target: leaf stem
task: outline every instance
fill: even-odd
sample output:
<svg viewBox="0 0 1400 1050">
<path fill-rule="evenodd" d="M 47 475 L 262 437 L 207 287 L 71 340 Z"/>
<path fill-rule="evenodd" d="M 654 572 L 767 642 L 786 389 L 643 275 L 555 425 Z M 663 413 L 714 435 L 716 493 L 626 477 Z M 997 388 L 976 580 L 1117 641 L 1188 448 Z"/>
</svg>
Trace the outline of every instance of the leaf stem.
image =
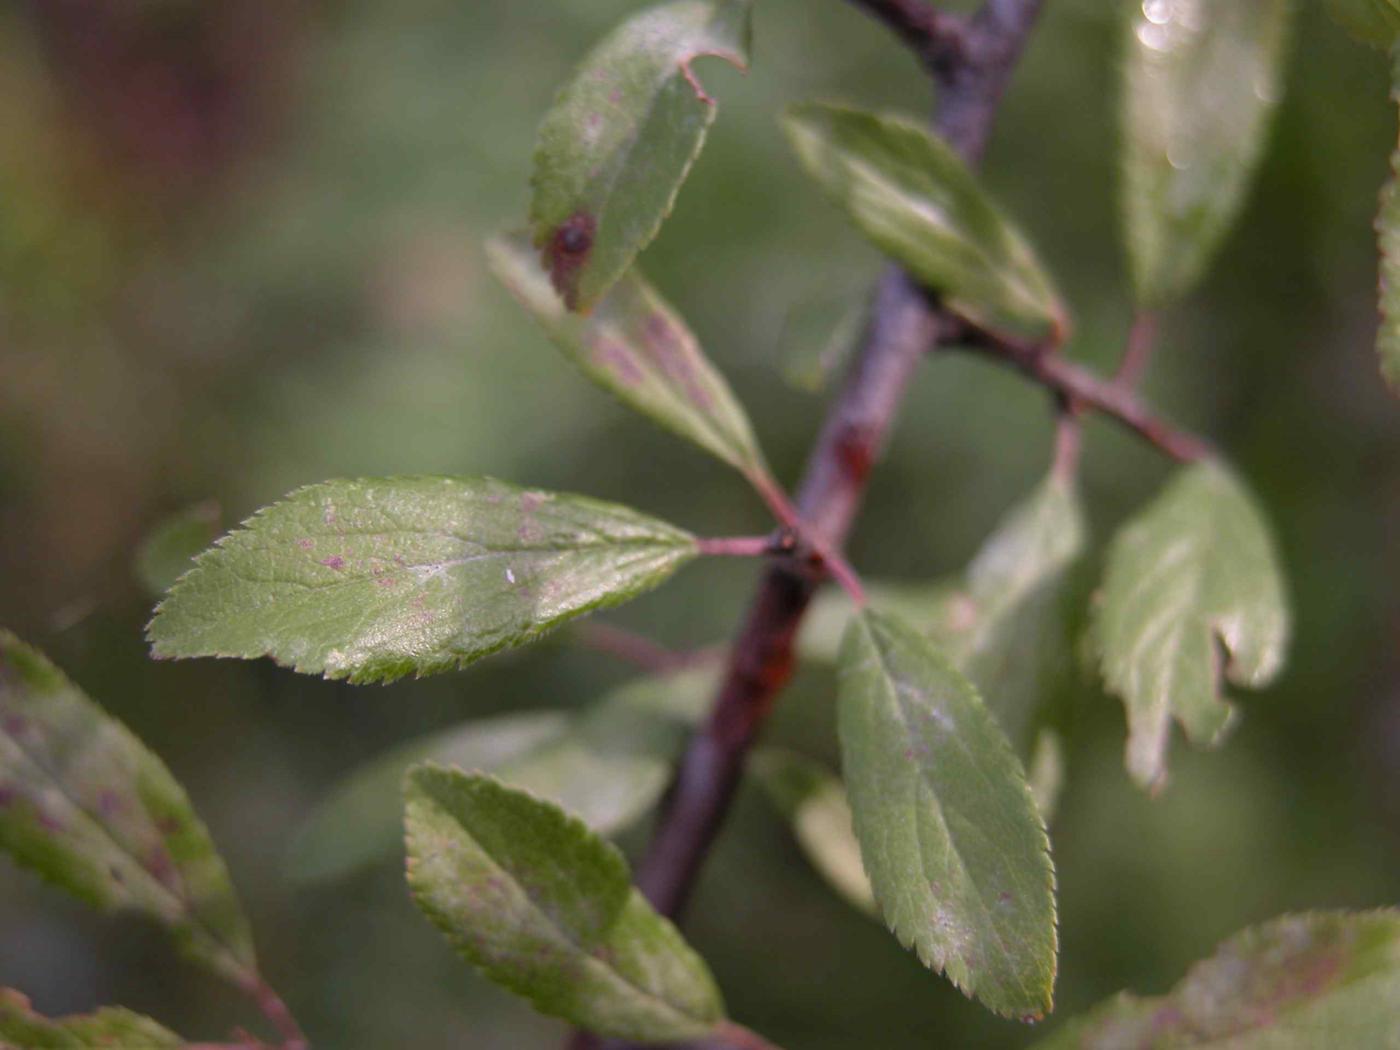
<svg viewBox="0 0 1400 1050">
<path fill-rule="evenodd" d="M 770 536 L 745 537 L 697 538 L 697 546 L 700 553 L 706 556 L 729 557 L 761 557 L 776 553 L 774 538 Z"/>
<path fill-rule="evenodd" d="M 257 971 L 247 973 L 240 984 L 245 993 L 250 996 L 263 1015 L 277 1032 L 282 1041 L 279 1050 L 308 1050 L 310 1044 L 300 1026 L 284 1001 Z"/>
</svg>

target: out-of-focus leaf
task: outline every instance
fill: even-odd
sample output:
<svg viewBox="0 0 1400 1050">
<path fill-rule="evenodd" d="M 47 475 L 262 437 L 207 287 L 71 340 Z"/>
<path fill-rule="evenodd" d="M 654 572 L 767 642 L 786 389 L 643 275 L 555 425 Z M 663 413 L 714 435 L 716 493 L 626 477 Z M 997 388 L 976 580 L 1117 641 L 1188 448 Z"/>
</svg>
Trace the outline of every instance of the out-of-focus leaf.
<svg viewBox="0 0 1400 1050">
<path fill-rule="evenodd" d="M 202 556 L 159 607 L 147 632 L 156 658 L 268 656 L 294 670 L 357 682 L 388 681 L 413 673 L 419 676 L 463 666 L 491 653 L 532 640 L 568 618 L 621 602 L 659 584 L 697 553 L 695 539 L 682 530 L 628 508 L 583 497 L 527 490 L 489 478 L 403 477 L 333 481 L 303 488 L 260 512 Z"/>
<path fill-rule="evenodd" d="M 469 961 L 494 981 L 529 999 L 538 1010 L 597 1033 L 648 1043 L 701 1038 L 723 1020 L 723 1004 L 707 967 L 668 921 L 656 913 L 633 886 L 621 852 L 554 805 L 491 780 L 424 764 L 410 772 L 406 789 L 408 880 L 415 902 Z"/>
<path fill-rule="evenodd" d="M 717 671 L 696 669 L 639 680 L 621 686 L 576 716 L 551 710 L 479 720 L 407 743 L 351 774 L 310 818 L 296 842 L 291 860 L 293 875 L 304 880 L 337 877 L 402 848 L 400 789 L 406 769 L 422 761 L 491 773 L 503 781 L 561 805 L 599 834 L 608 835 L 627 827 L 653 805 L 666 786 L 672 763 L 689 727 L 697 721 L 715 685 Z"/>
<path fill-rule="evenodd" d="M 1382 374 L 1393 391 L 1400 393 L 1400 190 L 1396 187 L 1400 176 L 1400 146 L 1391 157 L 1391 177 L 1383 191 L 1380 211 L 1377 221 L 1380 255 L 1380 303 L 1381 321 L 1378 334 L 1378 350 Z M 1400 53 L 1393 59 L 1392 99 L 1400 105 Z"/>
<path fill-rule="evenodd" d="M 535 157 L 531 218 L 535 245 L 542 251 L 545 268 L 570 310 L 590 310 L 656 235 L 703 144 L 717 107 L 695 76 L 691 65 L 700 57 L 719 57 L 742 69 L 747 69 L 752 0 L 678 0 L 645 10 L 619 26 L 590 53 L 544 120 Z"/>
<path fill-rule="evenodd" d="M 1187 1050 L 1305 1050 L 1350 1047 L 1378 1048 L 1400 1046 L 1400 913 L 1390 910 L 1367 913 L 1322 913 L 1287 916 L 1242 932 L 1220 946 L 1213 957 L 1196 965 L 1168 995 L 1145 999 L 1123 992 L 1037 1045 L 1037 1050 Z"/>
<path fill-rule="evenodd" d="M 181 575 L 192 567 L 194 558 L 210 546 L 218 536 L 220 511 L 217 503 L 207 501 L 186 509 L 162 522 L 146 536 L 138 549 L 135 564 L 136 576 L 152 596 L 162 596 Z"/>
<path fill-rule="evenodd" d="M 1063 325 L 1063 311 L 1053 286 L 1026 240 L 1001 214 L 955 151 L 925 128 L 904 118 L 824 104 L 805 104 L 791 108 L 784 123 L 802 165 L 875 245 L 903 265 L 922 283 L 939 292 L 954 310 L 988 325 L 1010 325 L 1042 336 Z"/>
<path fill-rule="evenodd" d="M 1203 463 L 1182 469 L 1161 495 L 1118 533 L 1111 546 L 1093 630 L 1107 686 L 1125 700 L 1128 718 L 1127 767 L 1142 786 L 1157 789 L 1167 777 L 1166 757 L 1172 720 L 1179 720 L 1192 742 L 1208 747 L 1219 743 L 1232 720 L 1233 708 L 1220 696 L 1220 673 L 1237 686 L 1259 688 L 1271 682 L 1283 665 L 1290 623 L 1283 580 L 1266 524 L 1252 497 L 1232 474 L 1218 464 Z"/>
<path fill-rule="evenodd" d="M 766 749 L 754 755 L 753 770 L 772 801 L 791 822 L 797 842 L 813 866 L 839 895 L 863 912 L 878 918 L 879 910 L 862 864 L 860 848 L 853 829 L 851 811 L 842 782 L 819 763 L 795 753 L 779 749 Z"/>
<path fill-rule="evenodd" d="M 903 945 L 912 946 L 924 964 L 945 972 L 955 985 L 999 1014 L 1035 1020 L 1051 1010 L 1057 947 L 1053 872 L 1048 839 L 1019 760 L 975 689 L 924 636 L 892 617 L 866 611 L 853 619 L 841 652 L 838 715 L 844 774 L 864 864 L 884 917 Z"/>
<path fill-rule="evenodd" d="M 1349 30 L 1358 40 L 1378 48 L 1389 49 L 1400 35 L 1400 0 L 1328 0 L 1328 8 L 1335 19 Z"/>
<path fill-rule="evenodd" d="M 549 337 L 586 375 L 629 406 L 728 463 L 761 485 L 770 477 L 746 413 L 723 378 L 705 356 L 692 332 L 657 292 L 635 270 L 620 279 L 587 317 L 568 311 L 549 282 L 527 240 L 519 237 L 501 237 L 490 241 L 486 249 L 494 272 L 511 293 L 539 319 Z"/>
<path fill-rule="evenodd" d="M 38 652 L 0 630 L 0 847 L 37 873 L 95 907 L 141 911 L 168 926 L 182 949 L 236 983 L 245 983 L 256 967 L 250 932 L 222 862 L 184 792 L 160 760 L 121 724 L 109 716 Z"/>
<path fill-rule="evenodd" d="M 854 351 L 861 334 L 866 315 L 865 302 L 836 296 L 794 305 L 787 313 L 780 333 L 776 356 L 781 376 L 791 386 L 806 393 L 816 394 L 825 389 L 833 374 L 843 367 Z"/>
<path fill-rule="evenodd" d="M 869 588 L 871 606 L 894 612 L 935 643 L 961 671 L 969 676 L 1021 754 L 1029 756 L 1037 707 L 1066 662 L 1068 644 L 1060 611 L 1065 574 L 1084 550 L 1086 530 L 1080 498 L 1070 482 L 1051 476 L 1004 518 L 974 558 L 964 580 L 911 585 L 872 583 Z M 811 659 L 833 659 L 838 645 L 839 633 L 850 617 L 850 602 L 841 592 L 819 595 L 800 640 L 801 653 Z"/>
<path fill-rule="evenodd" d="M 1144 308 L 1159 308 L 1185 295 L 1201 276 L 1239 212 L 1261 154 L 1270 117 L 1281 94 L 1289 10 L 1289 0 L 1145 0 L 1133 4 L 1127 27 L 1122 116 L 1122 204 L 1130 263 L 1137 301 Z"/>
<path fill-rule="evenodd" d="M 186 1041 L 151 1019 L 119 1007 L 106 1007 L 88 1015 L 73 1015 L 56 1019 L 46 1018 L 34 1012 L 27 997 L 9 988 L 0 988 L 0 1046 L 17 1050 L 161 1050 L 186 1046 Z"/>
</svg>

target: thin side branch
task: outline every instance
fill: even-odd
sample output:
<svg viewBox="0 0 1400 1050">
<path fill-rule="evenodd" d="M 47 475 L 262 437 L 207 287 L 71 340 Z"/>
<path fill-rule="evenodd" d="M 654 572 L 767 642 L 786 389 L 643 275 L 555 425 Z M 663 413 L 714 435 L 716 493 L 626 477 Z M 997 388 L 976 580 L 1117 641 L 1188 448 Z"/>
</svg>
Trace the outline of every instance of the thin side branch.
<svg viewBox="0 0 1400 1050">
<path fill-rule="evenodd" d="M 1175 428 L 1154 413 L 1139 397 L 1133 388 L 1116 379 L 1105 380 L 1093 372 L 1062 357 L 1047 345 L 1022 342 L 966 324 L 948 345 L 974 350 L 1017 369 L 1052 392 L 1073 409 L 1097 412 L 1135 433 L 1178 462 L 1193 462 L 1213 456 L 1215 451 L 1205 440 Z"/>
</svg>

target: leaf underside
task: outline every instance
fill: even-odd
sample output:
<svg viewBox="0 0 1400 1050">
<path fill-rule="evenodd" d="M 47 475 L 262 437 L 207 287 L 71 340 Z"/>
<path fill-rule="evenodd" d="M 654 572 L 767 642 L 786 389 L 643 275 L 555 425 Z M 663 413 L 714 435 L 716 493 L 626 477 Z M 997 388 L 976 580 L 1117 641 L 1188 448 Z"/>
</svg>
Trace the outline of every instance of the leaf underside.
<svg viewBox="0 0 1400 1050">
<path fill-rule="evenodd" d="M 1318 913 L 1284 917 L 1245 931 L 1223 944 L 1211 958 L 1196 965 L 1176 988 L 1164 996 L 1145 998 L 1122 992 L 1037 1045 L 1037 1050 L 1188 1050 L 1329 1050 L 1333 1048 L 1380 1048 L 1400 1045 L 1400 913 L 1388 910 L 1368 913 Z"/>
<path fill-rule="evenodd" d="M 1281 96 L 1290 0 L 1192 0 L 1175 2 L 1133 4 L 1127 23 L 1122 110 L 1121 200 L 1129 258 L 1138 305 L 1146 309 L 1162 308 L 1188 293 L 1201 276 L 1238 215 L 1262 152 L 1271 116 Z"/>
<path fill-rule="evenodd" d="M 1048 838 L 1019 761 L 975 690 L 922 635 L 893 618 L 866 611 L 852 621 L 841 654 L 838 715 L 843 770 L 864 864 L 883 916 L 903 945 L 914 948 L 923 963 L 945 973 L 955 985 L 1001 1015 L 1036 1021 L 1051 1010 L 1057 947 L 1053 873 Z"/>
<path fill-rule="evenodd" d="M 619 279 L 586 317 L 570 312 L 552 287 L 527 239 L 520 236 L 494 238 L 486 247 L 492 270 L 509 291 L 536 317 L 552 341 L 585 375 L 630 407 L 736 468 L 742 474 L 761 483 L 770 476 L 748 417 L 721 374 L 709 362 L 688 326 L 635 269 Z"/>
<path fill-rule="evenodd" d="M 1282 667 L 1289 633 L 1289 617 L 1282 578 L 1267 526 L 1250 495 L 1232 474 L 1219 465 L 1204 463 L 1182 469 L 1161 495 L 1122 529 L 1110 546 L 1104 583 L 1093 632 L 1108 688 L 1124 699 L 1128 715 L 1127 767 L 1143 787 L 1160 788 L 1167 774 L 1166 758 L 1172 719 L 1180 721 L 1190 741 L 1204 747 L 1218 745 L 1231 723 L 1234 709 L 1220 695 L 1220 673 L 1235 685 L 1257 689 L 1270 683 Z"/>
<path fill-rule="evenodd" d="M 614 690 L 578 714 L 546 710 L 481 719 L 407 743 L 351 774 L 310 817 L 296 841 L 290 865 L 295 876 L 307 880 L 337 877 L 402 849 L 401 808 L 398 797 L 405 770 L 423 760 L 464 770 L 489 772 L 507 784 L 562 806 L 598 834 L 608 835 L 628 827 L 653 805 L 667 786 L 673 761 L 690 726 L 698 720 L 717 680 L 716 671 L 698 669 L 636 680 Z"/>
<path fill-rule="evenodd" d="M 654 912 L 631 883 L 626 863 L 618 850 L 554 806 L 491 780 L 423 764 L 411 771 L 405 788 L 409 887 L 418 906 L 472 964 L 488 977 L 527 999 L 540 1011 L 599 1034 L 649 1043 L 701 1038 L 723 1019 L 723 1006 L 708 969 L 669 922 Z"/>
<path fill-rule="evenodd" d="M 183 950 L 237 984 L 257 971 L 250 933 L 223 863 L 184 792 L 160 760 L 42 656 L 7 632 L 0 631 L 0 846 L 23 865 L 95 907 L 140 911 L 168 927 Z"/>
<path fill-rule="evenodd" d="M 488 478 L 403 477 L 325 482 L 302 489 L 259 513 L 202 555 L 159 607 L 147 632 L 156 658 L 268 656 L 291 669 L 359 682 L 386 681 L 461 667 L 496 651 L 529 642 L 567 619 L 626 600 L 657 585 L 697 553 L 693 536 L 629 508 L 581 497 L 528 490 Z"/>
<path fill-rule="evenodd" d="M 1015 328 L 1043 337 L 1063 325 L 1063 312 L 1055 289 L 1024 236 L 1004 217 L 957 154 L 930 131 L 906 118 L 825 104 L 804 104 L 790 109 L 784 127 L 802 165 L 869 240 L 911 272 L 923 284 L 939 292 L 953 309 L 982 324 Z"/>
<path fill-rule="evenodd" d="M 715 103 L 701 87 L 691 68 L 696 59 L 712 55 L 745 70 L 748 62 L 752 0 L 677 0 L 646 9 L 614 30 L 585 59 L 544 120 L 535 153 L 531 213 L 532 236 L 553 283 L 570 309 L 587 311 L 594 306 L 658 232 L 702 146 L 715 114 Z"/>
</svg>

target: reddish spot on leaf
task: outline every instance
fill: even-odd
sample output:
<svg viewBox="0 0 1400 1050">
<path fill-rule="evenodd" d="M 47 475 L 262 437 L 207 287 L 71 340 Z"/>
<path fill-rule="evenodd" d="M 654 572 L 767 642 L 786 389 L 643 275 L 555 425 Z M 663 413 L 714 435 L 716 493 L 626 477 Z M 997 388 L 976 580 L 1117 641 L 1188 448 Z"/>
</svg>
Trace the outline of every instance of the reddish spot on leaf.
<svg viewBox="0 0 1400 1050">
<path fill-rule="evenodd" d="M 343 569 L 345 564 L 344 559 L 337 555 L 333 555 L 319 561 L 321 564 L 338 571 Z"/>
<path fill-rule="evenodd" d="M 2 725 L 5 734 L 14 737 L 18 737 L 24 734 L 28 727 L 27 721 L 22 717 L 18 715 L 11 714 L 4 717 Z"/>
<path fill-rule="evenodd" d="M 38 823 L 44 830 L 55 834 L 63 831 L 64 827 L 63 823 L 55 817 L 44 810 L 36 808 L 35 813 L 35 818 Z"/>
<path fill-rule="evenodd" d="M 569 309 L 577 311 L 579 274 L 591 255 L 596 237 L 597 223 L 594 216 L 586 212 L 579 212 L 558 226 L 548 240 L 544 252 L 544 266 L 549 271 L 552 283 Z"/>
<path fill-rule="evenodd" d="M 0 808 L 6 807 L 12 803 L 18 796 L 17 790 L 10 785 L 0 785 Z"/>
<path fill-rule="evenodd" d="M 171 815 L 167 815 L 160 818 L 156 821 L 156 826 L 159 832 L 164 836 L 168 837 L 174 835 L 180 831 L 182 826 L 181 821 L 176 817 Z"/>
<path fill-rule="evenodd" d="M 622 100 L 622 93 L 620 89 L 614 88 L 609 93 L 608 100 L 611 104 L 616 105 L 620 104 Z"/>
<path fill-rule="evenodd" d="M 104 789 L 99 793 L 98 806 L 99 813 L 104 817 L 109 818 L 114 816 L 124 808 L 124 801 L 116 791 L 109 789 Z"/>
<path fill-rule="evenodd" d="M 301 549 L 307 551 L 312 550 L 315 545 L 314 540 L 307 538 L 302 538 L 297 541 L 297 546 Z"/>
</svg>

